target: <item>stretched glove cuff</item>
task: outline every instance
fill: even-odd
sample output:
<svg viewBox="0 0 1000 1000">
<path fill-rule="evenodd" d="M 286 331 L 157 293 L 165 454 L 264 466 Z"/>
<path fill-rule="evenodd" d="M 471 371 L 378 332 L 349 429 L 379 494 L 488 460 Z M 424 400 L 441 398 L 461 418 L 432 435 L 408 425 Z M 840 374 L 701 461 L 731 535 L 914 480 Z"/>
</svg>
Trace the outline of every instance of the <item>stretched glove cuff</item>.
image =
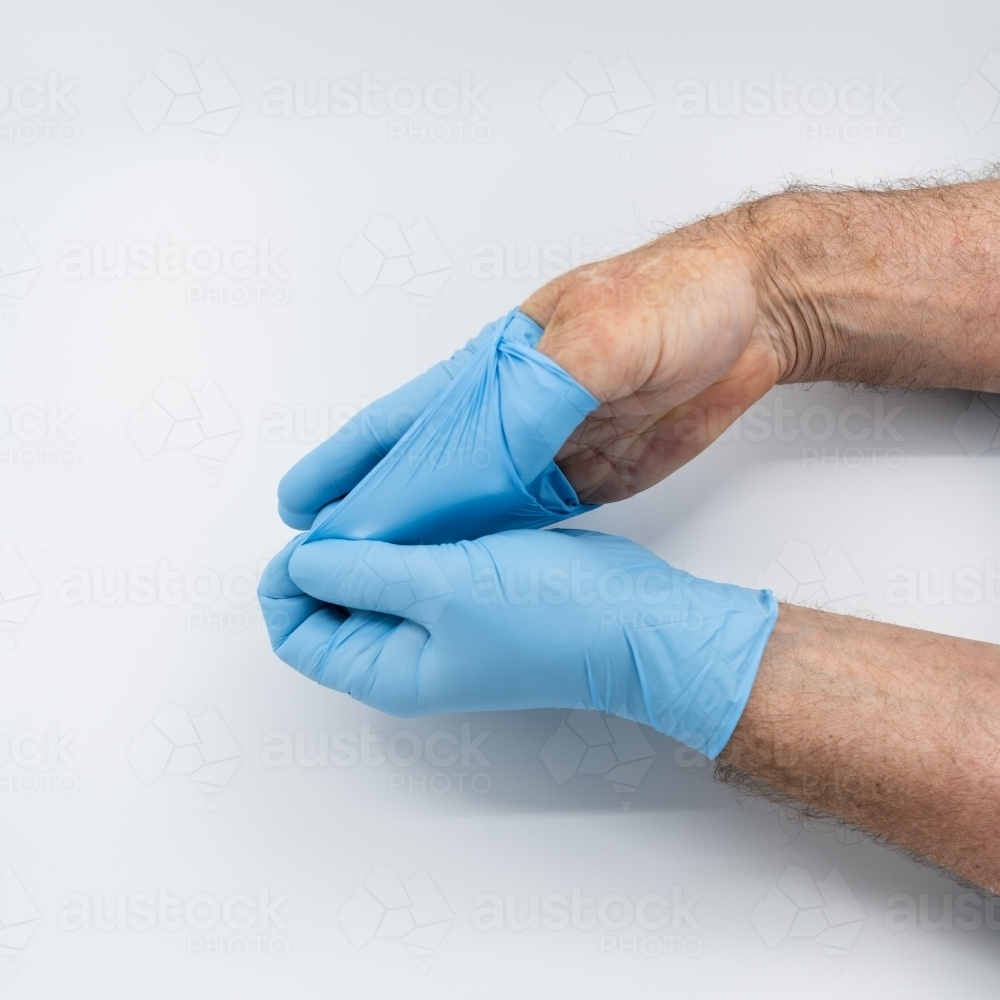
<svg viewBox="0 0 1000 1000">
<path fill-rule="evenodd" d="M 772 592 L 698 581 L 700 602 L 692 604 L 676 625 L 643 633 L 641 629 L 633 643 L 640 666 L 640 677 L 651 726 L 715 759 L 728 742 L 746 706 L 766 645 L 777 619 L 778 606 Z"/>
</svg>

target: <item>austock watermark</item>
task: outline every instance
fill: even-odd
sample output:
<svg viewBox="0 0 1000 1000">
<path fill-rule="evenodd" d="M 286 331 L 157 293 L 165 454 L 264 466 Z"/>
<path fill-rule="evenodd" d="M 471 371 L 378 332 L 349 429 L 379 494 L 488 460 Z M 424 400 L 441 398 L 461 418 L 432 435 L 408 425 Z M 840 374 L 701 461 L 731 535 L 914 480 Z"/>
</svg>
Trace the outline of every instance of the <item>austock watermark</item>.
<svg viewBox="0 0 1000 1000">
<path fill-rule="evenodd" d="M 260 439 L 268 444 L 295 443 L 314 444 L 325 440 L 336 432 L 344 441 L 353 440 L 360 433 L 378 433 L 378 428 L 398 438 L 419 413 L 414 407 L 395 407 L 388 410 L 378 404 L 372 405 L 371 398 L 364 398 L 353 404 L 290 404 L 274 403 L 265 407 L 260 417 Z M 369 423 L 365 426 L 354 424 L 345 427 L 365 407 L 369 407 Z"/>
<path fill-rule="evenodd" d="M 578 884 L 567 891 L 483 893 L 473 898 L 471 922 L 473 929 L 483 932 L 576 932 L 593 936 L 601 957 L 624 958 L 699 957 L 703 952 L 702 925 L 694 911 L 702 897 L 676 885 L 663 892 L 588 894 Z"/>
<path fill-rule="evenodd" d="M 995 606 L 1000 605 L 1000 569 L 991 558 L 977 565 L 957 567 L 903 567 L 892 570 L 887 575 L 884 596 L 887 603 L 894 606 L 914 605 L 973 606 L 985 603 Z"/>
<path fill-rule="evenodd" d="M 176 568 L 166 559 L 159 559 L 153 564 L 134 566 L 70 566 L 60 571 L 57 597 L 62 606 L 79 608 L 120 607 L 145 608 L 155 606 L 180 609 L 184 628 L 189 631 L 240 633 L 248 631 L 266 632 L 263 616 L 256 603 L 256 590 L 265 567 L 263 560 L 255 567 L 237 566 L 221 570 L 204 566 L 187 569 Z"/>
<path fill-rule="evenodd" d="M 479 605 L 562 605 L 568 603 L 599 609 L 601 628 L 659 629 L 665 627 L 681 627 L 693 631 L 702 627 L 702 617 L 696 608 L 702 602 L 693 585 L 697 582 L 686 573 L 664 563 L 649 566 L 635 573 L 616 566 L 598 572 L 585 568 L 581 560 L 572 560 L 566 565 L 478 568 L 473 575 L 472 601 Z M 675 609 L 667 609 L 666 604 L 676 605 Z"/>
<path fill-rule="evenodd" d="M 482 144 L 493 139 L 493 128 L 488 119 L 493 116 L 484 99 L 490 80 L 477 80 L 471 71 L 464 70 L 452 78 L 437 78 L 424 85 L 409 79 L 379 81 L 366 69 L 355 78 L 325 79 L 271 80 L 264 84 L 260 108 L 267 117 L 344 118 L 359 116 L 386 120 L 388 141 L 425 144 L 467 143 Z"/>
<path fill-rule="evenodd" d="M 77 736 L 76 732 L 60 732 L 59 723 L 49 722 L 45 731 L 30 729 L 8 735 L 0 732 L 0 794 L 29 796 L 55 794 L 66 795 L 75 793 L 80 787 L 78 764 L 69 746 Z"/>
<path fill-rule="evenodd" d="M 155 239 L 109 243 L 69 242 L 61 247 L 58 268 L 59 277 L 70 281 L 107 280 L 146 280 L 156 278 L 171 281 L 183 280 L 187 305 L 250 307 L 287 305 L 291 297 L 287 272 L 281 259 L 290 244 L 273 240 L 266 234 L 222 244 L 201 240 L 185 245 L 173 242 L 167 234 L 158 234 Z"/>
<path fill-rule="evenodd" d="M 572 233 L 568 240 L 555 240 L 522 244 L 514 242 L 483 242 L 476 245 L 472 252 L 471 271 L 474 278 L 485 281 L 506 279 L 517 280 L 534 280 L 554 278 L 584 264 L 608 258 L 624 252 L 631 248 L 623 244 L 605 244 L 600 245 L 586 243 L 582 234 Z"/>
<path fill-rule="evenodd" d="M 184 953 L 190 957 L 219 958 L 285 958 L 290 952 L 289 926 L 281 912 L 289 897 L 284 893 L 275 893 L 267 886 L 260 886 L 251 892 L 238 892 L 223 896 L 210 892 L 196 892 L 186 897 L 172 892 L 169 886 L 160 884 L 155 892 L 147 891 L 104 893 L 71 892 L 59 900 L 58 926 L 61 930 L 74 933 L 101 932 L 162 932 L 182 936 Z"/>
<path fill-rule="evenodd" d="M 488 770 L 493 766 L 484 754 L 483 745 L 490 735 L 488 730 L 473 735 L 471 723 L 462 722 L 457 733 L 451 729 L 438 729 L 425 736 L 411 730 L 401 730 L 385 735 L 372 731 L 369 723 L 362 723 L 357 730 L 342 730 L 333 732 L 273 731 L 265 734 L 259 760 L 264 768 L 351 768 L 359 766 L 386 771 L 388 791 L 392 794 L 429 794 L 433 795 L 462 794 L 485 795 L 493 789 L 493 780 Z"/>
<path fill-rule="evenodd" d="M 926 931 L 1000 931 L 1000 897 L 972 892 L 963 893 L 921 894 L 916 897 L 910 894 L 900 893 L 891 896 L 886 900 L 885 925 L 891 931 L 912 931 L 920 929 Z"/>
<path fill-rule="evenodd" d="M 31 145 L 38 143 L 71 144 L 79 138 L 80 130 L 75 120 L 77 111 L 70 98 L 70 93 L 75 87 L 78 81 L 62 79 L 57 71 L 50 71 L 41 79 L 27 79 L 8 84 L 0 80 L 0 143 Z"/>
<path fill-rule="evenodd" d="M 424 411 L 409 405 L 387 406 L 381 401 L 362 399 L 356 403 L 297 405 L 274 403 L 265 407 L 261 414 L 260 437 L 267 444 L 294 443 L 314 444 L 333 436 L 345 444 L 359 438 L 377 444 L 398 440 L 419 416 L 427 423 L 424 435 L 412 443 L 404 459 L 409 466 L 428 464 L 435 468 L 451 466 L 478 469 L 489 467 L 498 453 L 486 429 L 480 426 L 468 441 L 463 439 L 457 446 L 443 447 L 435 437 L 434 429 L 460 415 L 455 407 L 430 404 Z M 364 420 L 354 420 L 363 410 Z"/>
<path fill-rule="evenodd" d="M 8 409 L 0 408 L 0 470 L 25 471 L 48 469 L 71 471 L 79 465 L 80 455 L 77 445 L 80 440 L 70 423 L 78 406 L 64 403 L 54 396 L 38 402 L 24 403 Z"/>
<path fill-rule="evenodd" d="M 805 469 L 895 469 L 903 467 L 915 448 L 939 447 L 948 453 L 964 454 L 973 460 L 1000 454 L 1000 394 L 944 392 L 913 394 L 908 398 L 823 384 L 773 391 L 741 413 L 739 407 L 687 404 L 677 407 L 670 432 L 679 443 L 708 444 L 712 442 L 776 446 L 797 455 Z M 272 403 L 260 413 L 260 438 L 267 443 L 317 443 L 336 433 L 351 441 L 359 434 L 382 440 L 398 438 L 421 412 L 408 406 L 386 407 L 382 402 L 363 397 L 351 402 L 302 404 Z M 351 423 L 354 417 L 367 408 L 366 422 Z M 409 461 L 421 461 L 427 457 L 414 452 Z"/>
<path fill-rule="evenodd" d="M 783 72 L 778 71 L 768 78 L 684 80 L 676 84 L 673 108 L 677 115 L 687 118 L 762 118 L 772 116 L 793 119 L 800 123 L 802 141 L 858 143 L 880 141 L 899 143 L 906 138 L 898 96 L 904 81 L 887 77 L 883 71 L 875 71 L 870 77 L 833 81 L 816 77 L 801 84 L 786 79 Z"/>
<path fill-rule="evenodd" d="M 795 446 L 805 467 L 832 468 L 898 468 L 905 464 L 904 433 L 896 424 L 906 406 L 873 394 L 860 399 L 847 393 L 830 403 L 815 403 L 809 393 L 795 393 L 788 397 L 776 392 L 749 407 L 741 416 L 733 409 L 711 407 L 681 406 L 674 433 L 679 441 L 710 441 L 717 435 L 720 442 L 774 443 Z"/>
</svg>

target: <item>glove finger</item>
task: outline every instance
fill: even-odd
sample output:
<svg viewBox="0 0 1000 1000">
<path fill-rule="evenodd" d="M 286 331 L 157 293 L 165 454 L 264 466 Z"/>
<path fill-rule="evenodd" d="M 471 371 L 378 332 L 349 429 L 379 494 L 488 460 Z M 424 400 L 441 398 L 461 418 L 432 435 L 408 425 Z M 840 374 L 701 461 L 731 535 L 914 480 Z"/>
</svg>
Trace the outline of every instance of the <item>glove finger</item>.
<svg viewBox="0 0 1000 1000">
<path fill-rule="evenodd" d="M 361 611 L 354 612 L 343 622 L 330 618 L 327 608 L 314 614 L 300 626 L 278 654 L 300 672 L 326 687 L 339 691 L 379 710 L 398 716 L 411 716 L 427 710 L 421 706 L 419 694 L 420 660 L 429 635 L 423 627 L 393 616 Z"/>
<path fill-rule="evenodd" d="M 456 592 L 451 578 L 461 564 L 450 558 L 460 547 L 451 545 L 421 546 L 399 546 L 383 542 L 325 539 L 303 543 L 291 554 L 288 570 L 291 578 L 302 591 L 324 602 L 401 617 L 429 628 L 436 621 Z"/>
<path fill-rule="evenodd" d="M 291 541 L 273 558 L 265 569 L 258 588 L 258 596 L 272 647 L 277 653 L 289 637 L 305 621 L 324 606 L 322 601 L 303 592 L 292 580 L 288 573 L 288 564 L 291 557 L 307 536 L 303 533 Z"/>
<path fill-rule="evenodd" d="M 346 494 L 387 454 L 416 418 L 451 381 L 473 356 L 492 329 L 492 325 L 451 357 L 367 407 L 293 466 L 282 479 L 278 486 L 279 513 L 283 521 L 291 527 L 301 530 L 309 528 L 320 508 Z"/>
<path fill-rule="evenodd" d="M 348 614 L 338 608 L 318 602 L 319 608 L 299 622 L 275 648 L 276 655 L 289 666 L 319 684 L 349 695 L 359 701 L 393 715 L 410 716 L 419 713 L 419 661 L 429 633 L 421 626 L 386 615 L 361 611 Z"/>
</svg>

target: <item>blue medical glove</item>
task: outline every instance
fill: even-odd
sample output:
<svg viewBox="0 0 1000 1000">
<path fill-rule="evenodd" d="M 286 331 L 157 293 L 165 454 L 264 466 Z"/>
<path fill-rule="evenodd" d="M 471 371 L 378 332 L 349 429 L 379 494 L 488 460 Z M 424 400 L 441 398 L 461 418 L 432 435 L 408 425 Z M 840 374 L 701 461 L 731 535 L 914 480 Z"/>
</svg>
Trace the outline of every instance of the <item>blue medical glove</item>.
<svg viewBox="0 0 1000 1000">
<path fill-rule="evenodd" d="M 377 539 L 401 543 L 448 542 L 513 528 L 543 527 L 586 510 L 553 459 L 571 433 L 599 402 L 555 363 L 535 350 L 542 328 L 515 309 L 504 318 L 488 325 L 469 345 L 423 375 L 364 410 L 289 471 L 279 485 L 279 512 L 289 526 L 312 530 L 311 538 Z"/>
<path fill-rule="evenodd" d="M 578 530 L 514 530 L 457 543 L 428 546 L 401 546 L 375 541 L 295 539 L 267 568 L 259 592 L 273 647 L 280 658 L 310 678 L 393 715 L 552 707 L 604 710 L 651 726 L 714 758 L 726 744 L 744 708 L 778 611 L 772 593 L 701 580 L 674 568 L 625 538 Z"/>
</svg>

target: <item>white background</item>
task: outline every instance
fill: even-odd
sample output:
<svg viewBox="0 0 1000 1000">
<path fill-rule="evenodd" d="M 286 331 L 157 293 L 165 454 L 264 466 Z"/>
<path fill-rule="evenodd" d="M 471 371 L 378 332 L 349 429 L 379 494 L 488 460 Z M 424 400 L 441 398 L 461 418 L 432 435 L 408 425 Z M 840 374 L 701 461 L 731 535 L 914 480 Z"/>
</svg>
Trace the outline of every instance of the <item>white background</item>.
<svg viewBox="0 0 1000 1000">
<path fill-rule="evenodd" d="M 958 921 L 961 887 L 885 848 L 823 825 L 806 828 L 763 803 L 740 803 L 696 756 L 647 731 L 655 758 L 633 794 L 616 791 L 603 775 L 577 774 L 558 784 L 538 754 L 565 718 L 563 711 L 395 721 L 303 679 L 272 656 L 246 581 L 291 536 L 274 511 L 278 477 L 311 446 L 308 432 L 325 411 L 331 425 L 446 355 L 541 284 L 546 275 L 477 277 L 484 244 L 513 245 L 518 269 L 549 244 L 584 244 L 592 257 L 791 180 L 849 183 L 982 168 L 1000 149 L 1000 123 L 970 131 L 952 102 L 1000 39 L 1000 14 L 992 3 L 691 4 L 671 3 L 350 4 L 183 3 L 8 4 L 0 37 L 0 83 L 77 81 L 53 115 L 0 111 L 0 220 L 9 215 L 40 266 L 24 296 L 0 306 L 0 408 L 73 408 L 61 426 L 24 420 L 0 440 L 0 545 L 10 542 L 18 564 L 0 587 L 39 592 L 21 626 L 0 633 L 0 871 L 11 870 L 0 899 L 0 927 L 37 919 L 25 944 L 0 957 L 0 985 L 9 997 L 663 996 L 938 995 L 992 996 L 997 937 L 982 919 Z M 751 434 L 722 443 L 646 495 L 587 516 L 586 525 L 626 534 L 691 572 L 750 586 L 794 562 L 790 596 L 978 639 L 1000 641 L 987 572 L 1000 557 L 994 416 L 968 393 L 877 395 L 821 386 L 771 393 Z M 238 303 L 247 278 L 65 277 L 69 244 L 155 243 L 161 233 L 174 246 L 287 243 L 257 305 Z M 380 82 L 489 81 L 467 114 L 267 116 L 260 105 L 268 81 L 316 82 L 363 78 Z M 144 460 L 125 428 L 165 376 L 198 390 L 213 379 L 239 421 L 242 434 L 221 467 L 206 469 L 188 449 L 165 449 Z M 353 294 L 337 264 L 377 213 L 410 227 L 423 215 L 452 262 L 447 282 L 429 305 L 395 286 Z M 125 103 L 166 51 L 199 66 L 213 54 L 240 97 L 241 110 L 220 141 L 205 142 L 189 124 L 163 124 L 144 134 Z M 576 124 L 557 134 L 539 100 L 581 50 L 612 66 L 625 53 L 653 97 L 654 109 L 634 141 L 620 142 L 601 124 Z M 864 113 L 681 115 L 674 104 L 685 80 L 722 88 L 779 73 L 792 84 L 900 83 L 883 106 Z M 590 898 L 695 897 L 676 928 L 476 929 L 482 894 L 512 895 L 523 918 L 532 898 L 573 889 Z M 408 879 L 424 868 L 452 919 L 432 954 L 415 954 L 400 938 L 376 937 L 356 946 L 337 915 L 377 865 Z M 142 779 L 126 754 L 167 702 L 196 717 L 214 705 L 242 758 L 224 786 L 207 792 L 185 773 Z M 769 943 L 751 915 L 791 865 L 822 881 L 836 867 L 866 918 L 849 949 L 831 955 L 810 933 Z M 270 733 L 301 734 L 311 755 L 320 733 L 379 734 L 446 732 L 458 739 L 488 734 L 466 762 L 268 767 L 261 758 Z M 281 919 L 246 931 L 221 918 L 213 928 L 128 925 L 128 901 L 159 888 L 182 901 L 268 892 Z M 161 564 L 178 578 L 149 604 L 137 601 L 128 573 Z M 121 927 L 73 929 L 72 907 L 102 905 L 109 920 L 121 895 Z M 37 762 L 20 735 L 54 728 L 69 752 Z M 109 594 L 122 569 L 121 604 L 66 591 L 67 581 L 98 576 Z M 299 409 L 306 424 L 276 442 L 268 418 Z M 831 551 L 839 568 L 818 581 L 808 559 Z M 240 592 L 197 603 L 226 574 Z M 890 587 L 914 579 L 911 604 Z"/>
</svg>

